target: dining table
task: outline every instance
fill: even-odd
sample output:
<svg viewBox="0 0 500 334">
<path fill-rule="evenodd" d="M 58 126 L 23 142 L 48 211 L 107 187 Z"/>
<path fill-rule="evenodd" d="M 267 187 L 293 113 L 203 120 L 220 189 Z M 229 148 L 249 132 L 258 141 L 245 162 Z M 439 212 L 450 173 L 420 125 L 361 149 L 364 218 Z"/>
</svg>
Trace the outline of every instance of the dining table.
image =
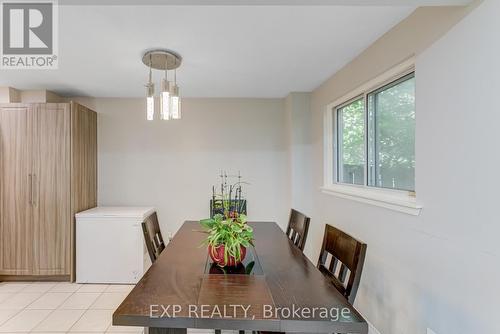
<svg viewBox="0 0 500 334">
<path fill-rule="evenodd" d="M 275 222 L 248 222 L 254 232 L 253 246 L 247 248 L 245 259 L 237 267 L 223 268 L 213 263 L 203 242 L 207 236 L 199 222 L 186 220 L 165 249 L 115 311 L 112 320 L 113 325 L 147 327 L 150 334 L 171 333 L 186 333 L 188 328 L 201 329 L 238 330 L 295 333 L 368 333 L 368 323 L 360 314 L 289 238 Z"/>
</svg>

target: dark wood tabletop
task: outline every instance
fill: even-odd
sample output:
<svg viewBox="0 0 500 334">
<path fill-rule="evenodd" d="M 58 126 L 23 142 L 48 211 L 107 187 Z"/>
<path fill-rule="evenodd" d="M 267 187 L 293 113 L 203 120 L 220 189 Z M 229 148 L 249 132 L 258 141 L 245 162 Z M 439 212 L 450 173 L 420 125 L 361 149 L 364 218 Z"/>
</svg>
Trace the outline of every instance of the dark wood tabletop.
<svg viewBox="0 0 500 334">
<path fill-rule="evenodd" d="M 198 222 L 188 221 L 181 228 L 160 256 L 113 314 L 113 325 L 150 327 L 150 333 L 185 333 L 185 328 L 197 328 L 310 333 L 368 333 L 368 324 L 335 288 L 286 236 L 275 222 L 253 222 L 249 224 L 254 228 L 255 246 L 247 257 L 253 257 L 258 268 L 247 274 L 228 274 L 207 272 L 209 258 L 205 246 L 200 246 L 206 234 L 200 232 L 201 228 Z"/>
</svg>

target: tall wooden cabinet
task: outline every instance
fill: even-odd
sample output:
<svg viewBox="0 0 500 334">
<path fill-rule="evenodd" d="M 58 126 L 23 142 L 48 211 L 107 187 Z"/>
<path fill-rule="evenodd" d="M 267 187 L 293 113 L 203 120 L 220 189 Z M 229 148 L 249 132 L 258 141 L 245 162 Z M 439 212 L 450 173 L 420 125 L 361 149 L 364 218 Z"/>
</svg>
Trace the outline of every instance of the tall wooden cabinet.
<svg viewBox="0 0 500 334">
<path fill-rule="evenodd" d="M 0 279 L 17 279 L 21 276 L 70 278 L 74 271 L 74 213 L 96 206 L 97 199 L 97 116 L 95 112 L 75 103 L 38 103 L 36 104 L 8 104 L 0 105 Z"/>
</svg>

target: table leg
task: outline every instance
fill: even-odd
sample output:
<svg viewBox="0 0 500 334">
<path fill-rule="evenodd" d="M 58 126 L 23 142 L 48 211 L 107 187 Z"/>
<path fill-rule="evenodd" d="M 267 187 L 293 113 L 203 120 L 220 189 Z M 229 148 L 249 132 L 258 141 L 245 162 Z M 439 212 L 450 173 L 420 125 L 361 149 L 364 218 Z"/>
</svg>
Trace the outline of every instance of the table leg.
<svg viewBox="0 0 500 334">
<path fill-rule="evenodd" d="M 187 334 L 187 329 L 185 328 L 161 328 L 149 327 L 148 330 L 148 334 Z"/>
</svg>

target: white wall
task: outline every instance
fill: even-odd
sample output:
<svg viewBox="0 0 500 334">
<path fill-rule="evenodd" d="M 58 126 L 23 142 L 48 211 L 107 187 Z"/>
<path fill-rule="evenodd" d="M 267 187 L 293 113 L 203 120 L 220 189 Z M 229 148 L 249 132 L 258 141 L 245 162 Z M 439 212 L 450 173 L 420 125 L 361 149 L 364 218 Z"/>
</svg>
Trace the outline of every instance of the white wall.
<svg viewBox="0 0 500 334">
<path fill-rule="evenodd" d="M 185 220 L 196 220 L 208 217 L 212 185 L 218 184 L 220 168 L 235 173 L 240 170 L 245 180 L 252 184 L 246 187 L 248 203 L 249 219 L 275 221 L 285 225 L 290 207 L 286 121 L 284 104 L 282 99 L 183 99 L 183 118 L 179 121 L 157 121 L 149 122 L 145 120 L 144 99 L 100 98 L 96 99 L 76 99 L 98 111 L 98 205 L 151 205 L 157 207 L 163 231 L 175 232 Z"/>
<path fill-rule="evenodd" d="M 306 92 L 292 92 L 285 99 L 285 108 L 288 120 L 289 142 L 290 187 L 291 191 L 291 197 L 290 201 L 291 207 L 305 213 L 311 211 L 313 206 L 311 197 L 312 187 L 312 179 L 313 181 L 311 166 L 309 160 L 311 156 L 310 134 L 309 130 L 311 121 L 310 112 L 311 94 Z"/>
<path fill-rule="evenodd" d="M 449 9 L 443 8 L 418 10 L 311 94 L 311 125 L 303 130 L 309 133 L 311 156 L 303 162 L 313 175 L 313 189 L 308 195 L 313 203 L 311 228 L 305 252 L 314 262 L 317 258 L 325 223 L 336 225 L 366 242 L 368 246 L 363 276 L 355 305 L 382 334 L 424 334 L 429 326 L 436 334 L 481 333 L 500 333 L 500 324 L 498 320 L 500 288 L 500 221 L 497 208 L 499 198 L 500 180 L 497 176 L 500 163 L 497 134 L 500 121 L 500 113 L 495 99 L 499 91 L 500 57 L 499 30 L 500 0 L 487 0 L 460 21 L 474 7 Z M 416 75 L 417 126 L 416 131 L 416 184 L 417 198 L 425 207 L 418 217 L 323 194 L 318 190 L 323 181 L 323 113 L 327 104 L 413 54 L 417 54 Z M 456 25 L 439 39 L 457 21 Z"/>
<path fill-rule="evenodd" d="M 420 278 L 433 277 L 432 281 L 422 285 L 430 291 L 437 290 L 434 297 L 428 291 L 420 298 L 422 304 L 427 306 L 422 316 L 441 333 L 500 333 L 500 322 L 491 320 L 498 319 L 500 288 L 500 218 L 498 212 L 500 181 L 497 176 L 500 164 L 498 129 L 500 122 L 500 109 L 493 102 L 500 91 L 500 41 L 499 37 L 500 27 L 500 0 L 487 0 L 443 38 L 417 58 L 417 135 L 416 151 L 418 192 L 426 206 L 416 228 L 426 243 L 418 258 L 433 258 L 420 274 Z"/>
</svg>

